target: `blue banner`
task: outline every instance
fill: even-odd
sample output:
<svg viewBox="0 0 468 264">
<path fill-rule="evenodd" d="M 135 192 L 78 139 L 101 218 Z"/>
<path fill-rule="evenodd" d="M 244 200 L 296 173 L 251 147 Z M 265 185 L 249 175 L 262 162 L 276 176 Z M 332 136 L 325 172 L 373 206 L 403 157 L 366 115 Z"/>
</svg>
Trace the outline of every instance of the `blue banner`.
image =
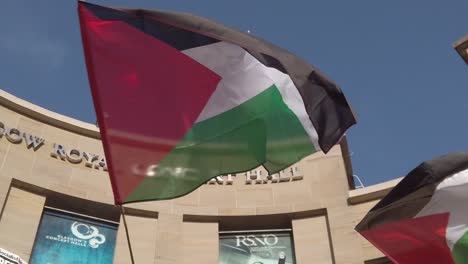
<svg viewBox="0 0 468 264">
<path fill-rule="evenodd" d="M 58 212 L 50 210 L 46 210 L 43 214 L 37 235 L 30 261 L 31 264 L 84 264 L 88 263 L 111 264 L 113 263 L 115 244 L 117 232 L 117 225 L 110 224 L 86 218 Z"/>
</svg>

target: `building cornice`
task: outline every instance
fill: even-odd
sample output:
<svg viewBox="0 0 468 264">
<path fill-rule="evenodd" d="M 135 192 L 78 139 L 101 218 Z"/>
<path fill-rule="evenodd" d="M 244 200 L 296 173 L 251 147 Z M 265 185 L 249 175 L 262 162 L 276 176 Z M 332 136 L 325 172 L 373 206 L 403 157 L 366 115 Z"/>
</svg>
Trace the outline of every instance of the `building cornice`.
<svg viewBox="0 0 468 264">
<path fill-rule="evenodd" d="M 29 117 L 38 121 L 81 135 L 97 139 L 101 138 L 99 130 L 96 125 L 88 123 L 72 118 L 68 117 L 46 109 L 14 96 L 0 89 L 0 104 L 13 111 Z"/>
<path fill-rule="evenodd" d="M 396 179 L 381 183 L 370 186 L 348 191 L 348 203 L 353 205 L 383 198 L 387 194 L 403 179 L 402 177 Z"/>
</svg>

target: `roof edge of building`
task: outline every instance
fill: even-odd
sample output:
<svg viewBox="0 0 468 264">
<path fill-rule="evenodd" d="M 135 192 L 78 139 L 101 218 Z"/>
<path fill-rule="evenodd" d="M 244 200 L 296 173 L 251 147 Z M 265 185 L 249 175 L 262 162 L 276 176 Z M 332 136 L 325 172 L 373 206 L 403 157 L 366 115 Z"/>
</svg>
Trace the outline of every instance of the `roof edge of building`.
<svg viewBox="0 0 468 264">
<path fill-rule="evenodd" d="M 0 90 L 0 104 L 11 110 L 24 115 L 41 122 L 46 123 L 65 130 L 95 139 L 100 139 L 101 137 L 99 129 L 96 125 L 85 122 L 51 111 L 19 98 L 1 89 Z"/>
<path fill-rule="evenodd" d="M 382 198 L 392 190 L 404 177 L 400 177 L 395 179 L 362 188 L 348 191 L 348 203 L 353 205 L 379 199 Z"/>
</svg>

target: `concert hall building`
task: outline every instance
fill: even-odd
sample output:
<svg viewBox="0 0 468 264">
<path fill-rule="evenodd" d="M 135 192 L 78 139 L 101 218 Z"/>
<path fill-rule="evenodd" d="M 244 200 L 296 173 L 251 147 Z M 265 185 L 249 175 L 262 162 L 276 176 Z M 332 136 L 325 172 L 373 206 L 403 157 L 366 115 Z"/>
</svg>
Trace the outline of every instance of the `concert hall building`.
<svg viewBox="0 0 468 264">
<path fill-rule="evenodd" d="M 133 256 L 136 264 L 196 264 L 276 264 L 280 263 L 325 264 L 391 263 L 353 229 L 373 205 L 397 183 L 398 179 L 369 187 L 355 188 L 347 143 L 345 138 L 328 153 L 315 153 L 282 172 L 279 177 L 268 177 L 261 168 L 241 174 L 221 176 L 207 183 L 188 195 L 173 200 L 138 203 L 125 205 L 125 215 Z M 20 263 L 14 255 L 32 264 L 65 263 L 132 263 L 123 221 L 119 208 L 113 205 L 113 197 L 98 128 L 93 124 L 86 123 L 52 112 L 0 90 L 0 263 Z"/>
</svg>

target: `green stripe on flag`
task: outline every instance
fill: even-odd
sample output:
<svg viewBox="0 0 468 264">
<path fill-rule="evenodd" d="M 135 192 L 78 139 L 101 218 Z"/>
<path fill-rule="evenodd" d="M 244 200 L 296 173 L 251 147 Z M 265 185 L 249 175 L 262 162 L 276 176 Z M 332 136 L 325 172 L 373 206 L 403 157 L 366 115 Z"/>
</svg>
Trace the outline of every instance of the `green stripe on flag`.
<svg viewBox="0 0 468 264">
<path fill-rule="evenodd" d="M 275 173 L 316 151 L 309 137 L 299 120 L 284 102 L 277 87 L 273 85 L 244 103 L 226 112 L 195 124 L 192 128 L 170 153 L 160 162 L 151 177 L 146 177 L 129 196 L 125 202 L 143 201 L 153 199 L 160 200 L 184 195 L 192 191 L 213 177 L 224 174 L 246 171 L 262 165 L 271 173 Z"/>
<path fill-rule="evenodd" d="M 456 243 L 454 246 L 452 253 L 454 260 L 455 264 L 464 264 L 468 263 L 468 232 L 466 232 Z"/>
</svg>

